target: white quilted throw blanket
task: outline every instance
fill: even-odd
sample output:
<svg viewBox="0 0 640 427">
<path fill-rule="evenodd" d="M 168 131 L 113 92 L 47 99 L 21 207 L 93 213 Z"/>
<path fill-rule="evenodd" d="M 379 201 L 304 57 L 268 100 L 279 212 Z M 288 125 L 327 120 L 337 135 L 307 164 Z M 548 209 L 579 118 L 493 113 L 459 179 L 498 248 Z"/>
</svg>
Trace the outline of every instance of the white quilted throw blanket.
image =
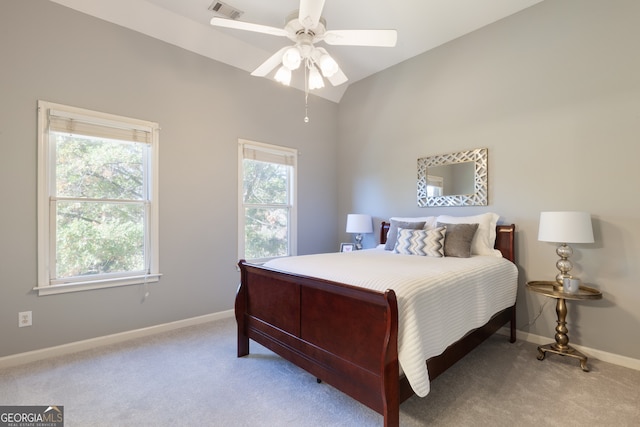
<svg viewBox="0 0 640 427">
<path fill-rule="evenodd" d="M 264 264 L 276 269 L 363 287 L 383 292 L 388 289 L 393 289 L 397 295 L 399 316 L 398 347 L 400 365 L 416 394 L 422 397 L 427 395 L 430 389 L 429 378 L 425 361 L 429 358 L 441 354 L 448 346 L 461 338 L 469 331 L 483 325 L 496 313 L 514 304 L 517 290 L 517 267 L 509 261 L 495 256 L 474 256 L 470 258 L 437 257 L 402 255 L 379 249 L 311 255 L 276 259 Z"/>
</svg>

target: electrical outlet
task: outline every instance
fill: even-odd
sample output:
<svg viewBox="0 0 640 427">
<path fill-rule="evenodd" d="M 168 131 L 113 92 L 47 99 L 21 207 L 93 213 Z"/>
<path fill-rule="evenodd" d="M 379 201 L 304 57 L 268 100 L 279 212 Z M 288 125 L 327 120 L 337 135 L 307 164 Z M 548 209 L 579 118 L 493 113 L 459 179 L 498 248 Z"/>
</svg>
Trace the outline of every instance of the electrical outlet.
<svg viewBox="0 0 640 427">
<path fill-rule="evenodd" d="M 19 312 L 18 315 L 19 320 L 18 321 L 18 325 L 19 327 L 23 327 L 32 326 L 32 311 L 27 311 L 23 312 Z"/>
</svg>

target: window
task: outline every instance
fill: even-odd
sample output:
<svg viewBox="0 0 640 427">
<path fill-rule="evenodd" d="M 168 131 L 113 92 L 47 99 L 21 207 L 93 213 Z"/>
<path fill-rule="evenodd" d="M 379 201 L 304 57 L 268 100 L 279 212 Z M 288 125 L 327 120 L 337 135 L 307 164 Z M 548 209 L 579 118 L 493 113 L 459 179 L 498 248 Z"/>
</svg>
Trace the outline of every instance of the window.
<svg viewBox="0 0 640 427">
<path fill-rule="evenodd" d="M 295 190 L 297 155 L 297 150 L 254 142 L 239 140 L 239 237 L 238 248 L 239 258 L 261 263 L 272 258 L 296 255 L 296 203 Z"/>
<path fill-rule="evenodd" d="M 46 102 L 38 102 L 38 284 L 36 288 L 41 295 L 158 281 L 158 190 L 157 186 L 158 160 L 158 124 Z"/>
</svg>

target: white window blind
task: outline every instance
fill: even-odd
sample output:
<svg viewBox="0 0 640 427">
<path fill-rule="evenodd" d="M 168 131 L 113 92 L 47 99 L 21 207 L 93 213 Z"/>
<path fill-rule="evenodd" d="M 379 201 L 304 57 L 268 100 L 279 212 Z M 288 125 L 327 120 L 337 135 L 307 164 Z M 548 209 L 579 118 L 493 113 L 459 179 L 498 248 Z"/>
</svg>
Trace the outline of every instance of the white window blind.
<svg viewBox="0 0 640 427">
<path fill-rule="evenodd" d="M 65 133 L 118 140 L 139 142 L 151 144 L 153 128 L 149 127 L 130 125 L 125 127 L 120 123 L 105 119 L 101 120 L 95 117 L 88 116 L 49 109 L 48 114 L 49 130 Z"/>
<path fill-rule="evenodd" d="M 293 166 L 295 163 L 295 156 L 293 152 L 286 152 L 282 150 L 277 151 L 266 147 L 259 147 L 248 145 L 243 145 L 243 158 L 248 159 L 265 162 L 280 164 L 289 166 Z"/>
</svg>

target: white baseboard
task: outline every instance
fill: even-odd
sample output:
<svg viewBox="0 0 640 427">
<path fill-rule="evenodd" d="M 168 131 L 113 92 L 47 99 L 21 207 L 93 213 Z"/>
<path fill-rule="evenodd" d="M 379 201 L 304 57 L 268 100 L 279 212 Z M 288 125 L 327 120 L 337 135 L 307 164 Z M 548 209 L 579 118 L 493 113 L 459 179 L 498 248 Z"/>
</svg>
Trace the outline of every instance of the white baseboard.
<svg viewBox="0 0 640 427">
<path fill-rule="evenodd" d="M 0 369 L 37 361 L 57 356 L 69 354 L 102 346 L 126 341 L 132 339 L 152 335 L 177 329 L 232 317 L 234 313 L 233 309 L 227 311 L 215 313 L 153 326 L 66 344 L 7 356 L 0 358 Z M 570 344 L 580 351 L 595 359 L 640 371 L 640 360 L 578 345 Z M 518 339 L 540 345 L 550 343 L 553 339 L 517 330 L 516 334 Z M 503 327 L 496 332 L 507 337 L 510 333 L 509 328 Z"/>
<path fill-rule="evenodd" d="M 235 314 L 233 310 L 225 311 L 167 323 L 105 336 L 79 341 L 57 346 L 6 356 L 0 358 L 0 369 L 37 361 L 57 356 L 69 354 L 102 346 L 121 342 L 136 338 L 152 335 L 177 329 L 209 322 L 231 317 Z"/>
<path fill-rule="evenodd" d="M 571 343 L 570 345 L 591 358 L 597 359 L 606 362 L 640 371 L 640 360 L 627 357 Z M 544 345 L 553 342 L 553 338 L 544 337 L 518 330 L 516 330 L 516 338 L 539 345 Z M 510 329 L 507 327 L 502 327 L 497 333 L 508 336 L 510 335 Z"/>
</svg>

